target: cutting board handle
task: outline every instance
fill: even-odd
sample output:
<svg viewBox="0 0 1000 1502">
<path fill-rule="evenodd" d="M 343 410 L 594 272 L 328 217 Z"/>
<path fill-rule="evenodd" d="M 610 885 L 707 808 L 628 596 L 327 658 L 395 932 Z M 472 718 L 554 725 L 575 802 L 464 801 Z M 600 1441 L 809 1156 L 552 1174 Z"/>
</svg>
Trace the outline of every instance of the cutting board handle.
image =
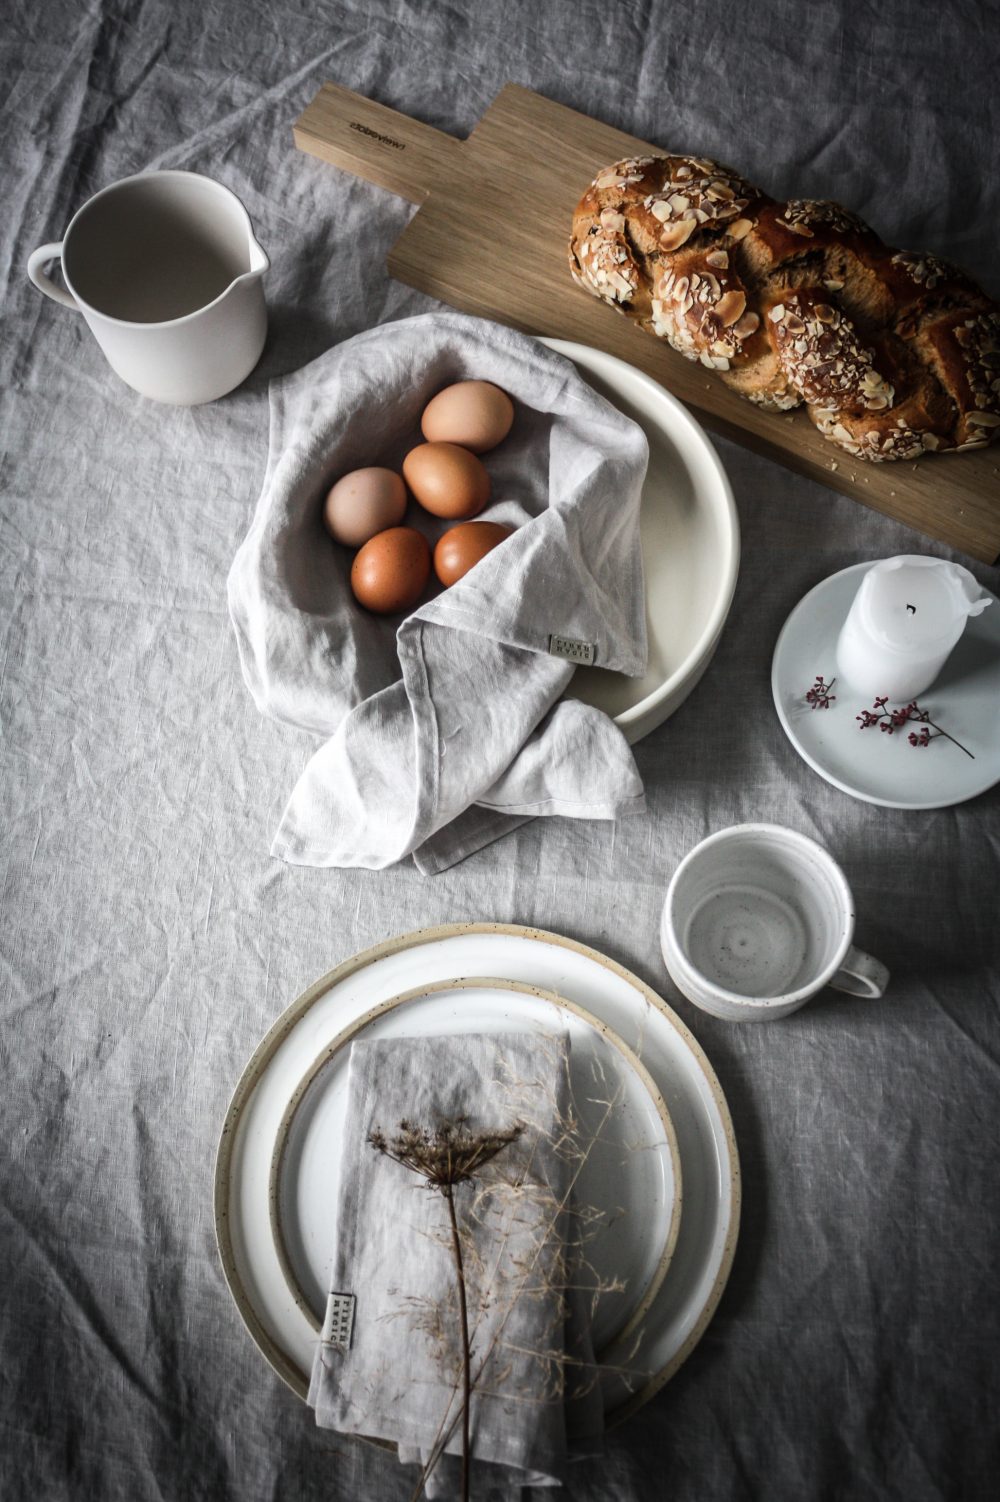
<svg viewBox="0 0 1000 1502">
<path fill-rule="evenodd" d="M 416 204 L 422 203 L 434 187 L 461 167 L 462 142 L 453 137 L 336 84 L 326 82 L 292 128 L 296 147 L 376 184 Z"/>
</svg>

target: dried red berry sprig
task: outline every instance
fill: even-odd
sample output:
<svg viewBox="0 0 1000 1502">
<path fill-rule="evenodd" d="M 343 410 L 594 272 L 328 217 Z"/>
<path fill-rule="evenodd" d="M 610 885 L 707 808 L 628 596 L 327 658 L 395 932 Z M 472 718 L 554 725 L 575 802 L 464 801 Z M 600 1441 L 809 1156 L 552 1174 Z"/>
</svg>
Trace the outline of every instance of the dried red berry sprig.
<svg viewBox="0 0 1000 1502">
<path fill-rule="evenodd" d="M 921 728 L 908 732 L 909 745 L 924 749 L 935 739 L 944 737 L 974 760 L 974 754 L 930 718 L 930 711 L 923 708 L 915 701 L 893 709 L 888 708 L 888 695 L 875 698 L 871 711 L 866 709 L 855 717 L 861 730 L 877 727 L 890 736 L 908 724 L 915 723 Z M 836 681 L 835 677 L 827 683 L 823 675 L 817 675 L 812 686 L 804 696 L 811 709 L 828 709 L 837 697 L 831 691 Z"/>
<path fill-rule="evenodd" d="M 911 723 L 917 723 L 921 728 L 908 734 L 908 742 L 912 747 L 926 748 L 932 740 L 943 737 L 949 740 L 973 760 L 975 755 L 931 719 L 929 711 L 920 707 L 916 700 L 894 709 L 888 709 L 887 695 L 875 699 L 871 710 L 863 710 L 856 718 L 862 731 L 879 726 L 880 731 L 891 735 Z"/>
<path fill-rule="evenodd" d="M 829 684 L 825 683 L 824 679 L 822 675 L 816 677 L 813 686 L 804 696 L 812 709 L 828 709 L 836 699 L 836 695 L 830 693 L 837 679 L 831 680 Z"/>
</svg>

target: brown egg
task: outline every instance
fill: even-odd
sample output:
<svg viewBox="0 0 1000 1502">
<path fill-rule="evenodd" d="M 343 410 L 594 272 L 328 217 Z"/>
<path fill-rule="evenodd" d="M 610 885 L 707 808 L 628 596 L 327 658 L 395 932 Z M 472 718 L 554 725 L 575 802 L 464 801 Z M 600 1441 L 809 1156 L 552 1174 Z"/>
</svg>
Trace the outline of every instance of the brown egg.
<svg viewBox="0 0 1000 1502">
<path fill-rule="evenodd" d="M 460 524 L 450 529 L 441 536 L 434 550 L 433 560 L 435 572 L 441 583 L 447 587 L 457 582 L 477 563 L 511 534 L 511 529 L 498 523 L 481 521 Z"/>
<path fill-rule="evenodd" d="M 420 445 L 409 452 L 403 462 L 403 475 L 414 497 L 430 513 L 441 518 L 458 520 L 474 516 L 487 504 L 490 494 L 489 476 L 479 459 L 468 450 L 448 442 L 434 442 Z"/>
<path fill-rule="evenodd" d="M 458 444 L 476 453 L 481 453 L 493 448 L 507 436 L 514 420 L 514 408 L 510 397 L 498 387 L 487 381 L 471 380 L 455 384 L 444 389 L 434 397 L 424 410 L 421 421 L 422 434 L 430 442 L 448 442 Z"/>
<path fill-rule="evenodd" d="M 422 534 L 410 527 L 396 526 L 381 532 L 364 544 L 355 557 L 351 571 L 351 585 L 356 599 L 365 608 L 380 615 L 408 611 L 418 602 L 428 582 L 431 561 L 429 544 Z"/>
<path fill-rule="evenodd" d="M 324 505 L 324 519 L 327 529 L 335 540 L 347 546 L 360 547 L 379 532 L 397 525 L 402 521 L 406 507 L 406 488 L 399 474 L 383 467 L 367 467 L 350 472 L 335 483 L 328 493 Z"/>
</svg>

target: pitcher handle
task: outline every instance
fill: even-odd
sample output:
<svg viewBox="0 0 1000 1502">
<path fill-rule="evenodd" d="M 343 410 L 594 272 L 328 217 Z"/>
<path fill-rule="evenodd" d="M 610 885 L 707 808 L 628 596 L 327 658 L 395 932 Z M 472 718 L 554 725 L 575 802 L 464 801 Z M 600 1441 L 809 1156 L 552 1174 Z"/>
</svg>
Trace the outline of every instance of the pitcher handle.
<svg viewBox="0 0 1000 1502">
<path fill-rule="evenodd" d="M 34 285 L 48 297 L 76 311 L 80 311 L 79 305 L 72 294 L 55 283 L 42 268 L 51 261 L 62 257 L 63 242 L 45 244 L 31 253 L 27 263 L 27 274 Z"/>
<path fill-rule="evenodd" d="M 859 998 L 876 999 L 882 996 L 889 982 L 890 974 L 887 968 L 871 955 L 852 946 L 849 950 L 842 966 L 829 982 L 833 988 Z"/>
</svg>

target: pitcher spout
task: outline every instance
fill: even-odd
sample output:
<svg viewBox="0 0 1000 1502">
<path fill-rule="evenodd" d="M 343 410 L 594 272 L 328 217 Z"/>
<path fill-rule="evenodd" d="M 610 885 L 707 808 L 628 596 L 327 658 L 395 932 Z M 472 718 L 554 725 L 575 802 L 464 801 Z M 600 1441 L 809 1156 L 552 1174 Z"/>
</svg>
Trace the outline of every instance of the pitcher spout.
<svg viewBox="0 0 1000 1502">
<path fill-rule="evenodd" d="M 260 278 L 269 268 L 270 264 L 268 256 L 258 241 L 251 235 L 249 242 L 250 273 Z"/>
</svg>

